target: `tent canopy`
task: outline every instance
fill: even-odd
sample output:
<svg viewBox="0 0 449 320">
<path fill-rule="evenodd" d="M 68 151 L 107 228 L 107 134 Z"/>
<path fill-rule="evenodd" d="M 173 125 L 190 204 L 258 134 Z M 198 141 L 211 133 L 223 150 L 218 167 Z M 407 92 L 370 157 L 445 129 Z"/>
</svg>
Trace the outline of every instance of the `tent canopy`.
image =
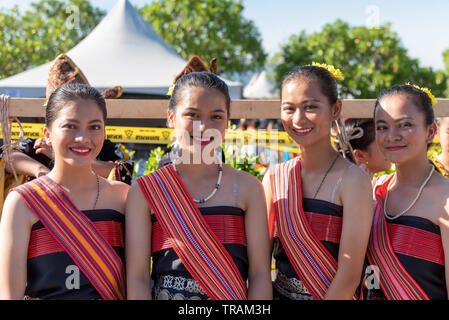
<svg viewBox="0 0 449 320">
<path fill-rule="evenodd" d="M 177 54 L 174 49 L 169 46 L 140 15 L 128 0 L 119 0 L 117 3 L 95 29 L 72 49 L 66 53 L 78 66 L 83 72 L 91 85 L 99 89 L 103 89 L 118 85 L 122 85 L 124 93 L 142 94 L 165 95 L 174 78 L 186 65 L 187 61 Z M 0 81 L 0 93 L 4 93 L 14 97 L 45 97 L 45 89 L 49 69 L 53 61 L 44 64 Z M 231 98 L 236 99 L 241 98 L 241 83 L 225 80 L 230 90 Z"/>
<path fill-rule="evenodd" d="M 272 81 L 269 80 L 265 71 L 263 71 L 258 75 L 254 75 L 247 86 L 243 89 L 243 97 L 250 99 L 278 99 L 279 97 L 275 92 L 275 87 Z"/>
</svg>

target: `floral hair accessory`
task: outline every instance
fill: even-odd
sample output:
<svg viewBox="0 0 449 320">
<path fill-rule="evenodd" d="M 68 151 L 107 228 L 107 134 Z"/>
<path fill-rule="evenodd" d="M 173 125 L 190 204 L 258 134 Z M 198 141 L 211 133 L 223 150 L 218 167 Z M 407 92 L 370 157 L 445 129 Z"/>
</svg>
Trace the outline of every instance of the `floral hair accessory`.
<svg viewBox="0 0 449 320">
<path fill-rule="evenodd" d="M 170 96 L 173 94 L 173 93 L 176 83 L 173 83 L 168 90 L 167 94 L 165 95 Z"/>
<path fill-rule="evenodd" d="M 438 101 L 428 88 L 424 87 L 419 87 L 418 85 L 412 84 L 409 82 L 405 85 L 409 85 L 414 87 L 422 91 L 428 95 L 431 100 L 432 106 L 436 104 Z"/>
<path fill-rule="evenodd" d="M 340 69 L 336 69 L 333 65 L 321 64 L 316 62 L 312 62 L 312 66 L 320 67 L 325 69 L 328 70 L 335 79 L 343 79 L 343 77 L 342 73 Z"/>
</svg>

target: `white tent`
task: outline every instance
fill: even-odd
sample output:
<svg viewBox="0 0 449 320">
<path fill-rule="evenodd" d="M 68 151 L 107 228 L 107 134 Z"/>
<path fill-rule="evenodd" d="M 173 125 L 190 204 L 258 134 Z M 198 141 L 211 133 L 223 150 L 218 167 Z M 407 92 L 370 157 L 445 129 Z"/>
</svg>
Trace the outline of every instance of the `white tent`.
<svg viewBox="0 0 449 320">
<path fill-rule="evenodd" d="M 268 79 L 265 71 L 263 71 L 258 75 L 254 75 L 247 86 L 243 89 L 243 97 L 251 99 L 276 99 L 280 97 L 275 93 L 276 90 L 273 82 Z"/>
<path fill-rule="evenodd" d="M 126 0 L 120 0 L 94 30 L 72 49 L 66 53 L 78 66 L 83 72 L 91 85 L 99 89 L 103 89 L 118 85 L 122 85 L 124 93 L 165 95 L 175 76 L 183 69 L 187 62 L 174 51 L 153 29 L 140 15 L 136 9 Z M 53 62 L 50 62 L 0 81 L 0 93 L 4 93 L 14 97 L 45 97 L 45 90 L 49 68 Z M 231 98 L 236 99 L 241 98 L 242 84 L 225 80 L 230 90 Z M 206 59 L 210 57 L 202 57 Z"/>
</svg>

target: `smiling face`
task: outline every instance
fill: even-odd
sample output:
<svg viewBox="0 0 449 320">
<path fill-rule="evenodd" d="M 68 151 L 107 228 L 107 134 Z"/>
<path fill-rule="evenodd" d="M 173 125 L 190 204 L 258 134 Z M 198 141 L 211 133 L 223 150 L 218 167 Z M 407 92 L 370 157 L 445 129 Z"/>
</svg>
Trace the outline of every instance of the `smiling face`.
<svg viewBox="0 0 449 320">
<path fill-rule="evenodd" d="M 339 101 L 335 105 L 331 106 L 327 97 L 322 93 L 317 80 L 309 80 L 302 78 L 288 81 L 282 88 L 281 111 L 281 119 L 284 127 L 288 134 L 301 146 L 306 147 L 320 141 L 327 140 L 330 144 L 330 131 L 334 120 L 338 119 L 341 109 L 341 105 Z"/>
<path fill-rule="evenodd" d="M 44 134 L 48 144 L 52 146 L 55 156 L 55 163 L 62 161 L 71 165 L 79 166 L 90 165 L 100 152 L 103 145 L 105 134 L 105 128 L 104 117 L 97 104 L 93 100 L 79 99 L 67 102 L 57 113 L 55 118 L 48 127 L 44 128 Z"/>
<path fill-rule="evenodd" d="M 396 164 L 400 164 L 412 159 L 419 157 L 425 157 L 427 152 L 427 144 L 431 142 L 436 131 L 436 127 L 434 123 L 427 125 L 425 121 L 425 115 L 413 101 L 405 95 L 401 94 L 395 94 L 386 96 L 380 100 L 375 112 L 376 138 L 376 142 L 384 155 L 392 162 Z"/>
<path fill-rule="evenodd" d="M 187 149 L 189 153 L 193 153 L 195 148 L 214 147 L 221 145 L 228 125 L 227 107 L 224 95 L 219 91 L 215 89 L 208 89 L 200 87 L 186 87 L 182 93 L 182 97 L 179 102 L 175 107 L 173 111 L 169 110 L 167 115 L 169 127 L 174 128 L 176 139 L 180 146 L 183 150 Z"/>
</svg>

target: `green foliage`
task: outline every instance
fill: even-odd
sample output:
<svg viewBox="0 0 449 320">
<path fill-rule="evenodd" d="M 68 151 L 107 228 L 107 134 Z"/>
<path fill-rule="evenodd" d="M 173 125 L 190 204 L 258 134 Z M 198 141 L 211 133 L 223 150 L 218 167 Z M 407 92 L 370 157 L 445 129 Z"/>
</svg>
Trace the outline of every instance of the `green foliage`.
<svg viewBox="0 0 449 320">
<path fill-rule="evenodd" d="M 159 162 L 162 158 L 162 157 L 165 153 L 165 151 L 160 147 L 156 147 L 150 151 L 150 154 L 148 158 L 143 164 L 144 169 L 143 174 L 145 175 L 149 174 L 154 171 L 157 170 Z M 139 178 L 141 175 L 142 168 L 141 170 L 140 167 L 142 164 L 143 159 L 140 159 L 135 163 L 134 168 L 134 172 L 133 174 L 135 178 Z"/>
<path fill-rule="evenodd" d="M 257 166 L 261 164 L 259 156 L 255 155 L 246 156 L 241 153 L 237 151 L 232 151 L 229 147 L 228 150 L 224 150 L 225 154 L 226 163 L 232 167 L 236 169 L 248 172 L 256 177 L 262 181 L 265 170 L 264 166 Z M 144 162 L 142 158 L 135 162 L 133 174 L 134 178 L 139 178 L 142 174 L 146 175 L 156 170 L 160 161 L 166 152 L 160 147 L 158 147 L 151 150 L 148 159 Z"/>
<path fill-rule="evenodd" d="M 245 72 L 249 70 L 253 71 L 263 67 L 266 59 L 266 54 L 263 49 L 260 35 L 253 22 L 244 18 L 243 13 L 244 7 L 241 0 L 157 0 L 139 9 L 139 10 L 145 20 L 151 23 L 156 32 L 183 57 L 187 59 L 194 55 L 198 55 L 207 61 L 217 57 L 218 69 L 219 73 L 224 72 L 229 74 Z"/>
<path fill-rule="evenodd" d="M 92 6 L 88 0 L 43 0 L 31 4 L 32 9 L 21 13 L 16 5 L 10 10 L 0 9 L 0 37 L 2 45 L 0 47 L 0 79 L 7 77 L 52 60 L 59 54 L 69 50 L 86 36 L 101 20 L 105 13 L 101 10 Z"/>
<path fill-rule="evenodd" d="M 427 157 L 430 159 L 431 157 L 435 157 L 441 154 L 442 153 L 442 149 L 440 143 L 435 139 L 432 144 L 429 148 L 427 153 Z"/>
<path fill-rule="evenodd" d="M 262 166 L 259 166 L 261 163 L 259 156 L 255 154 L 249 155 L 244 154 L 233 148 L 233 146 L 224 149 L 225 158 L 228 165 L 236 169 L 248 172 L 260 180 L 262 180 L 265 172 L 266 168 Z"/>
<path fill-rule="evenodd" d="M 400 84 L 411 82 L 430 88 L 435 96 L 442 96 L 446 88 L 447 75 L 440 71 L 436 72 L 431 68 L 420 66 L 418 59 L 409 58 L 407 51 L 403 46 L 398 35 L 391 30 L 391 24 L 386 24 L 373 29 L 363 26 L 350 27 L 348 23 L 338 20 L 333 23 L 326 24 L 320 32 L 316 32 L 309 35 L 304 31 L 297 35 L 292 35 L 287 42 L 281 46 L 281 51 L 272 58 L 271 63 L 274 67 L 274 77 L 279 85 L 287 72 L 298 66 L 311 64 L 313 61 L 330 64 L 342 70 L 345 79 L 337 81 L 341 85 L 340 92 L 343 98 L 375 98 L 384 89 L 395 84 Z M 449 52 L 446 56 L 449 64 Z"/>
<path fill-rule="evenodd" d="M 446 85 L 445 98 L 449 97 L 449 49 L 446 49 L 442 54 L 445 67 L 444 72 L 444 76 L 439 75 L 441 76 L 439 77 L 443 77 L 445 76 Z"/>
</svg>

